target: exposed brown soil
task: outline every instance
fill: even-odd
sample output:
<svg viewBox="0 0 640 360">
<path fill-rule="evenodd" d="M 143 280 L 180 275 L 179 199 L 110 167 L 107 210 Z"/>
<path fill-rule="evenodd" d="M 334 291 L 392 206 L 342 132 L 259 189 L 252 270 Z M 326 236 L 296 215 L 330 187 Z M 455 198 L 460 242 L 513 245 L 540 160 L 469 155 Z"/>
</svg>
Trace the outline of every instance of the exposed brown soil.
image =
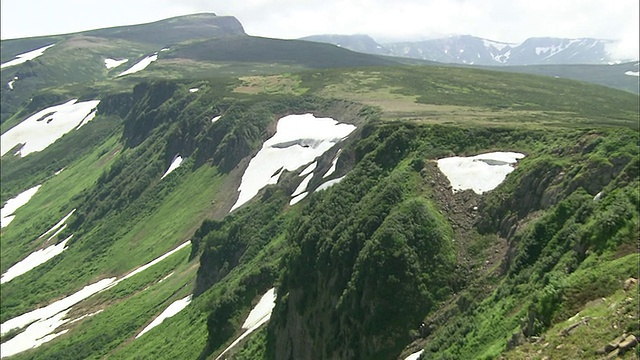
<svg viewBox="0 0 640 360">
<path fill-rule="evenodd" d="M 449 222 L 454 232 L 454 240 L 456 247 L 458 264 L 462 267 L 474 272 L 481 271 L 487 275 L 496 275 L 499 271 L 499 266 L 504 258 L 508 247 L 506 239 L 491 235 L 490 242 L 483 245 L 476 242 L 488 239 L 479 234 L 475 227 L 476 220 L 479 215 L 482 197 L 471 190 L 453 192 L 449 181 L 443 173 L 438 169 L 436 161 L 429 161 L 422 170 L 423 177 L 431 189 L 430 197 L 438 206 L 441 212 Z M 477 253 L 477 249 L 482 249 L 482 253 Z"/>
<path fill-rule="evenodd" d="M 458 272 L 462 278 L 463 289 L 476 288 L 471 292 L 475 294 L 489 294 L 495 286 L 491 279 L 501 275 L 501 264 L 506 255 L 508 247 L 507 240 L 496 235 L 482 235 L 478 233 L 475 225 L 481 211 L 482 195 L 477 194 L 471 190 L 462 191 L 454 193 L 449 181 L 443 173 L 439 170 L 435 161 L 428 161 L 421 172 L 426 188 L 430 190 L 425 193 L 438 207 L 440 212 L 451 225 L 454 233 L 453 239 L 457 256 Z M 438 326 L 459 311 L 460 293 L 456 293 L 434 313 L 425 320 L 426 327 Z M 399 359 L 403 359 L 410 354 L 423 348 L 428 340 L 428 334 L 423 334 L 420 328 L 421 335 L 401 353 Z"/>
</svg>

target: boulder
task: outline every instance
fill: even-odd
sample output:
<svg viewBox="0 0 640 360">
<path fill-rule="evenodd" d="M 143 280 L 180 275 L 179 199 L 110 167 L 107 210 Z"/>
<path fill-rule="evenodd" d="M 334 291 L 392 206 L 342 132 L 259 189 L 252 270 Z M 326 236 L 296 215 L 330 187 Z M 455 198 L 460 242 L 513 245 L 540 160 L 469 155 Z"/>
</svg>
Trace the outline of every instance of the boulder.
<svg viewBox="0 0 640 360">
<path fill-rule="evenodd" d="M 562 330 L 561 333 L 562 336 L 568 336 L 572 330 L 573 330 L 579 326 L 584 324 L 588 324 L 588 322 L 590 319 L 590 317 L 583 317 L 580 322 L 573 324 Z"/>
<path fill-rule="evenodd" d="M 618 348 L 618 352 L 619 354 L 623 354 L 634 347 L 638 344 L 638 342 L 637 338 L 633 335 L 628 335 L 623 341 L 619 343 Z"/>
<path fill-rule="evenodd" d="M 606 345 L 604 347 L 604 353 L 608 353 L 618 348 L 620 343 L 626 339 L 627 335 L 626 334 L 622 334 L 622 335 L 618 337 Z"/>
<path fill-rule="evenodd" d="M 630 290 L 633 286 L 637 284 L 637 279 L 631 277 L 624 281 L 623 289 L 626 291 Z"/>
</svg>

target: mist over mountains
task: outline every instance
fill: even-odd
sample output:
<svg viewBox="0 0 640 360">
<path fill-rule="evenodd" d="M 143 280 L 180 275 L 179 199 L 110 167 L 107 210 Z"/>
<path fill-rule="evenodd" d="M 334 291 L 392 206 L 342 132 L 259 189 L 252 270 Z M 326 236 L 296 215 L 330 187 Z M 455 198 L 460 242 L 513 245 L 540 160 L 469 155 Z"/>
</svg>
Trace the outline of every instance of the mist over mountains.
<svg viewBox="0 0 640 360">
<path fill-rule="evenodd" d="M 379 43 L 369 36 L 365 35 L 316 35 L 302 38 L 304 40 L 329 43 L 355 51 L 372 54 L 394 56 L 448 63 L 489 66 L 583 64 L 608 64 L 629 61 L 634 59 L 616 59 L 612 53 L 613 41 L 589 38 L 572 39 L 548 37 L 532 37 L 519 44 L 496 41 L 468 35 L 455 35 L 439 38 L 417 41 L 410 41 Z"/>
</svg>

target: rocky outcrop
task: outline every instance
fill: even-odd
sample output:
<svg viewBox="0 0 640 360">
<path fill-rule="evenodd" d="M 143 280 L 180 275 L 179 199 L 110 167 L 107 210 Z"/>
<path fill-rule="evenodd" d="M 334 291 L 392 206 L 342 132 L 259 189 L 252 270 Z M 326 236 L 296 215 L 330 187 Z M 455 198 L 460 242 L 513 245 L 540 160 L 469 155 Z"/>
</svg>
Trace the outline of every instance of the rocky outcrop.
<svg viewBox="0 0 640 360">
<path fill-rule="evenodd" d="M 623 333 L 607 344 L 600 350 L 597 351 L 597 354 L 602 355 L 607 354 L 607 358 L 614 358 L 624 354 L 628 351 L 638 345 L 638 340 L 635 335 L 632 334 L 628 335 Z"/>
</svg>

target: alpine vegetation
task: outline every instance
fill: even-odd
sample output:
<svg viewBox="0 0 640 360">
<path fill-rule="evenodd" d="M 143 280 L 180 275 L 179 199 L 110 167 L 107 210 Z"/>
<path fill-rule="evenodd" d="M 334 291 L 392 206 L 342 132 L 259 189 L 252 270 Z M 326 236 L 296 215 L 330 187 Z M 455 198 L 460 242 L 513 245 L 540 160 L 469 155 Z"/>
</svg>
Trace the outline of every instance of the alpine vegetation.
<svg viewBox="0 0 640 360">
<path fill-rule="evenodd" d="M 455 37 L 406 45 L 381 45 L 364 36 L 331 38 L 342 46 L 299 40 L 272 39 L 248 35 L 235 17 L 202 13 L 142 24 L 33 38 L 2 40 L 1 111 L 0 357 L 13 360 L 30 359 L 426 359 L 633 358 L 638 354 L 638 324 L 639 124 L 636 63 L 600 65 L 602 41 L 540 38 L 518 45 L 477 38 Z M 461 66 L 422 60 L 422 56 L 465 65 Z M 512 68 L 531 60 L 548 65 Z M 585 65 L 570 60 L 599 58 Z M 351 51 L 346 48 L 368 49 L 375 54 Z M 478 68 L 479 62 L 501 66 Z M 388 56 L 401 53 L 418 59 Z"/>
</svg>

